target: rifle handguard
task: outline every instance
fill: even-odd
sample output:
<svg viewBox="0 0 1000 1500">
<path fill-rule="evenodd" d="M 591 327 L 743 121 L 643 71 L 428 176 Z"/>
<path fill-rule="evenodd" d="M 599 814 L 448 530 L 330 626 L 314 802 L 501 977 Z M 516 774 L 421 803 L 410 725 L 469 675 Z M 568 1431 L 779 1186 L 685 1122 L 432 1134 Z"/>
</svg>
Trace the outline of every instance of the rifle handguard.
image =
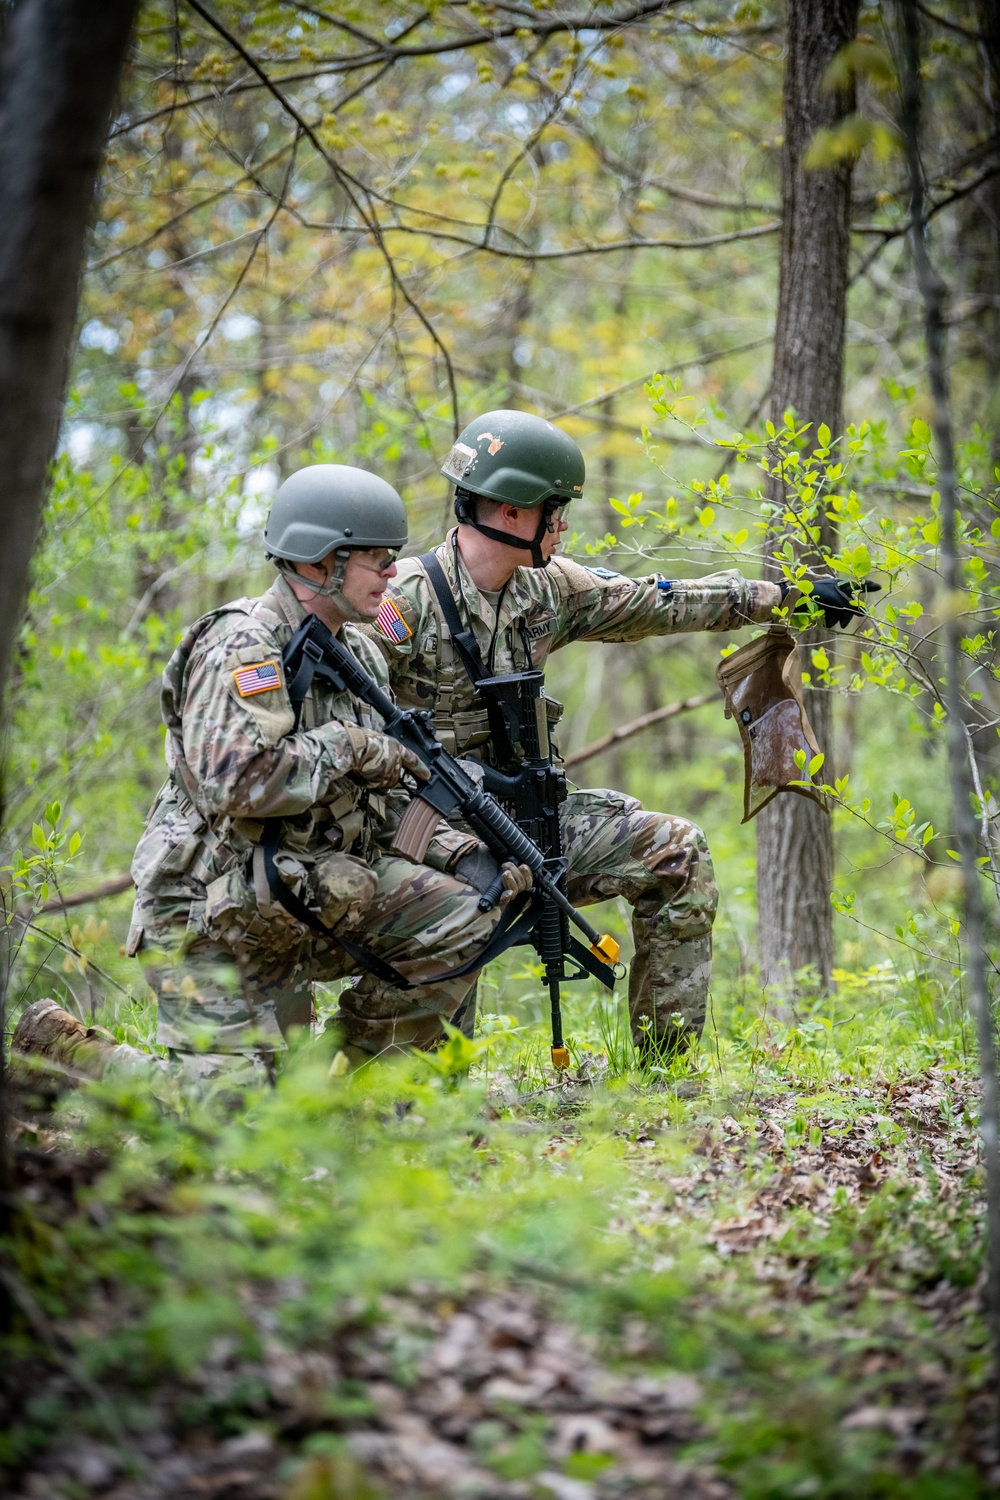
<svg viewBox="0 0 1000 1500">
<path fill-rule="evenodd" d="M 415 863 L 422 863 L 435 833 L 442 820 L 440 812 L 418 796 L 411 800 L 395 831 L 390 851 Z"/>
</svg>

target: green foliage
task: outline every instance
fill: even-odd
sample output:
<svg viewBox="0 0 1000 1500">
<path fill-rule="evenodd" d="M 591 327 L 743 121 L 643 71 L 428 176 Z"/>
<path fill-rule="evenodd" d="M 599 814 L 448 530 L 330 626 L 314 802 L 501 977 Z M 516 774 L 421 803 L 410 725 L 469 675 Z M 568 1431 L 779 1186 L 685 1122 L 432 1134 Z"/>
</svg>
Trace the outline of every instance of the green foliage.
<svg viewBox="0 0 1000 1500">
<path fill-rule="evenodd" d="M 838 975 L 838 994 L 804 1001 L 793 1024 L 771 1018 L 765 998 L 725 981 L 714 992 L 715 1028 L 695 1054 L 655 1080 L 635 1067 L 558 1089 L 535 1067 L 531 1033 L 493 1024 L 470 1079 L 455 1081 L 462 1054 L 450 1036 L 454 1067 L 420 1056 L 345 1074 L 326 1039 L 300 1046 L 273 1089 L 247 1094 L 239 1111 L 184 1092 L 176 1082 L 121 1075 L 66 1102 L 62 1123 L 107 1163 L 76 1212 L 36 1224 L 21 1242 L 21 1266 L 44 1313 L 71 1329 L 76 1360 L 101 1389 L 129 1389 L 117 1420 L 141 1424 L 152 1391 L 168 1386 L 190 1423 L 220 1434 L 238 1431 L 267 1401 L 249 1374 L 210 1400 L 203 1368 L 224 1347 L 250 1371 L 260 1370 L 265 1346 L 327 1352 L 362 1330 L 389 1354 L 389 1377 L 404 1393 L 416 1383 L 426 1346 L 404 1318 L 406 1298 L 448 1306 L 511 1289 L 576 1325 L 607 1360 L 637 1372 L 697 1374 L 702 1392 L 695 1448 L 729 1472 L 743 1494 L 909 1494 L 890 1432 L 871 1413 L 900 1403 L 898 1365 L 874 1357 L 888 1346 L 902 1351 L 907 1368 L 947 1362 L 954 1380 L 975 1382 L 981 1332 L 973 1288 L 981 1262 L 977 1173 L 968 1166 L 972 1121 L 961 1007 L 919 969 Z M 371 1412 L 350 1382 L 327 1389 L 291 1493 L 367 1493 L 337 1434 Z M 505 1479 L 526 1479 L 552 1465 L 548 1418 L 513 1407 L 475 1429 L 474 1456 Z M 921 1485 L 962 1496 L 979 1494 L 974 1476 L 955 1459 L 947 1404 L 925 1429 Z M 7 1435 L 5 1457 L 79 1420 L 64 1402 Z M 569 1005 L 580 1058 L 600 1056 L 602 1016 L 586 999 Z M 739 1233 L 761 1197 L 772 1203 L 773 1225 L 753 1249 L 739 1251 Z M 931 1289 L 944 1306 L 969 1299 L 961 1322 L 937 1323 L 912 1300 Z M 610 1463 L 609 1455 L 587 1452 L 566 1460 L 567 1476 L 592 1480 Z M 857 1163 L 844 1188 L 822 1182 L 846 1160 Z M 793 1186 L 809 1182 L 825 1194 L 820 1211 Z"/>
</svg>

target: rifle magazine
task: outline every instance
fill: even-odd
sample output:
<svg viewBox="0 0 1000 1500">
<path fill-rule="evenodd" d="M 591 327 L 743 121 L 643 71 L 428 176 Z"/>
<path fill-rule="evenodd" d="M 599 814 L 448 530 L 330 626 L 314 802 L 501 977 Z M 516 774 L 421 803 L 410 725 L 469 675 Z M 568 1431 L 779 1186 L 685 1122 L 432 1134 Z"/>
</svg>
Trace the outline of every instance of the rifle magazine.
<svg viewBox="0 0 1000 1500">
<path fill-rule="evenodd" d="M 418 796 L 412 799 L 396 829 L 390 851 L 415 863 L 422 863 L 441 818 L 440 812 Z"/>
</svg>

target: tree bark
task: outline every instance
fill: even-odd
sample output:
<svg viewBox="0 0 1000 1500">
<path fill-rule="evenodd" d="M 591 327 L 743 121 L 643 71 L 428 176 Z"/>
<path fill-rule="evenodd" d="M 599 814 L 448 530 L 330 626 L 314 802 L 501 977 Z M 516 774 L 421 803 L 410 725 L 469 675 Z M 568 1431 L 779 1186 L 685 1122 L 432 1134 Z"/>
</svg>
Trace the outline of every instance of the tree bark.
<svg viewBox="0 0 1000 1500">
<path fill-rule="evenodd" d="M 22 0 L 9 18 L 0 61 L 0 321 L 0 471 L 4 476 L 4 565 L 0 573 L 0 687 L 6 684 L 46 489 L 46 473 L 54 455 L 75 315 L 85 236 L 107 127 L 137 0 Z"/>
<path fill-rule="evenodd" d="M 3 564 L 0 568 L 0 697 L 6 688 L 46 491 L 47 470 L 55 454 L 88 220 L 107 128 L 137 0 L 22 0 L 7 14 L 0 57 L 0 349 L 0 472 L 3 476 Z M 13 1213 L 12 1179 L 7 1149 L 3 1070 L 4 1002 L 9 958 L 6 924 L 0 933 L 0 1237 L 8 1233 Z"/>
<path fill-rule="evenodd" d="M 807 171 L 803 160 L 817 129 L 834 125 L 854 108 L 853 92 L 832 92 L 823 86 L 829 62 L 855 37 L 859 0 L 789 0 L 783 106 L 782 219 L 778 306 L 771 402 L 772 420 L 779 425 L 789 407 L 815 431 L 824 422 L 835 436 L 842 430 L 842 391 L 850 233 L 851 163 Z M 762 810 L 757 819 L 757 873 L 760 965 L 765 982 L 786 988 L 793 974 L 809 965 L 827 988 L 833 965 L 832 886 L 833 850 L 829 815 L 810 799 L 782 795 Z M 806 706 L 822 750 L 829 755 L 832 737 L 832 701 L 829 693 L 807 689 Z M 801 645 L 807 660 L 816 633 L 808 631 Z M 773 563 L 765 569 L 769 577 L 781 577 Z"/>
</svg>

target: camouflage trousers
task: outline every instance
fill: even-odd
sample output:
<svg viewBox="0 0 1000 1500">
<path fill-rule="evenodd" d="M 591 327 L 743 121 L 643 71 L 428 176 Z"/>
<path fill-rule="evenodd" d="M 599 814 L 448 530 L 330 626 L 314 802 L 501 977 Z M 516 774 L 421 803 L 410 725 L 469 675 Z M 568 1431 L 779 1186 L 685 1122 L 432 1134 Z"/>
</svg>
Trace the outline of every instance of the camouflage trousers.
<svg viewBox="0 0 1000 1500">
<path fill-rule="evenodd" d="M 576 907 L 621 896 L 631 905 L 634 954 L 629 970 L 628 999 L 633 1040 L 644 1055 L 669 1055 L 685 1047 L 703 1029 L 711 974 L 711 931 L 719 899 L 707 843 L 701 830 L 686 819 L 644 809 L 637 799 L 616 791 L 592 789 L 571 791 L 561 812 L 563 843 L 568 865 L 568 894 Z"/>
<path fill-rule="evenodd" d="M 442 1022 L 457 1014 L 479 971 L 427 986 L 419 981 L 468 963 L 483 949 L 500 917 L 500 910 L 479 911 L 479 890 L 447 875 L 400 858 L 384 857 L 373 863 L 378 887 L 353 921 L 339 924 L 338 930 L 396 968 L 415 987 L 404 990 L 368 973 L 358 976 L 359 965 L 334 939 L 311 933 L 281 951 L 251 944 L 227 944 L 178 928 L 176 904 L 166 905 L 159 915 L 155 900 L 143 901 L 144 949 L 176 949 L 179 931 L 184 933 L 178 953 L 145 969 L 158 1001 L 157 1040 L 173 1052 L 201 1056 L 196 1071 L 208 1074 L 222 1070 L 225 1057 L 278 1051 L 291 1027 L 308 1027 L 314 1018 L 312 984 L 356 976 L 341 995 L 337 1023 L 349 1053 L 374 1054 L 409 1047 L 431 1047 L 442 1039 Z"/>
<path fill-rule="evenodd" d="M 291 1026 L 308 1026 L 313 1018 L 312 984 L 356 976 L 342 992 L 337 1020 L 349 1052 L 372 1055 L 409 1046 L 431 1047 L 442 1038 L 441 1020 L 458 1018 L 471 1035 L 476 973 L 428 986 L 419 982 L 473 959 L 486 943 L 501 914 L 478 911 L 479 891 L 442 873 L 394 857 L 376 861 L 377 890 L 344 932 L 418 985 L 406 991 L 368 974 L 357 976 L 357 963 L 331 939 L 311 934 L 281 953 L 224 944 L 194 935 L 176 962 L 146 969 L 158 999 L 158 1041 L 171 1049 L 226 1054 L 278 1049 Z M 632 907 L 634 954 L 629 973 L 628 999 L 633 1038 L 644 1053 L 671 1054 L 700 1034 L 704 1022 L 711 968 L 711 929 L 719 896 L 704 835 L 689 821 L 644 809 L 637 799 L 611 790 L 580 790 L 569 793 L 561 818 L 570 899 L 579 906 L 622 896 Z M 142 912 L 146 946 L 170 947 L 176 940 L 176 907 L 158 922 L 155 901 Z"/>
</svg>

